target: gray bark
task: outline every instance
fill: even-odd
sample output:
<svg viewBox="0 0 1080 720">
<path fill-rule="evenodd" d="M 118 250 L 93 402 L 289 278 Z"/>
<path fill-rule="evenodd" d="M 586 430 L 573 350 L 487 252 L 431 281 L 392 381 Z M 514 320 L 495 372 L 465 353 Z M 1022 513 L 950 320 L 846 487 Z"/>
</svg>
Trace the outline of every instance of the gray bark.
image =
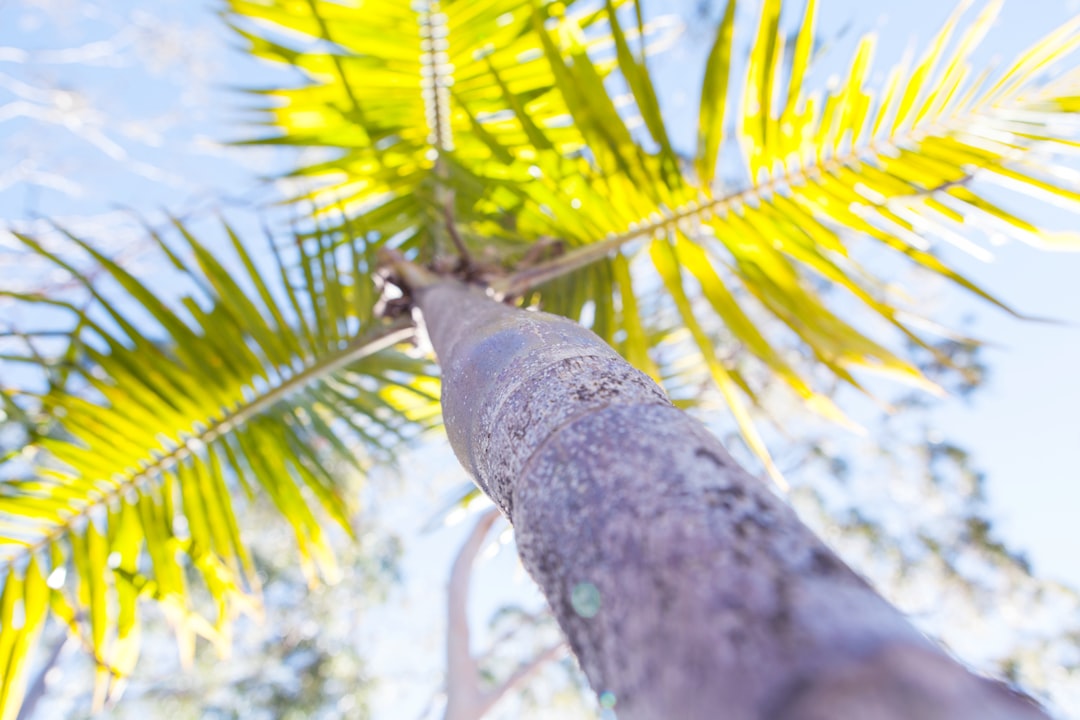
<svg viewBox="0 0 1080 720">
<path fill-rule="evenodd" d="M 997 683 L 972 675 L 916 630 L 805 527 L 781 498 L 735 463 L 718 440 L 697 421 L 672 406 L 662 390 L 589 331 L 564 318 L 506 307 L 458 284 L 447 281 L 414 291 L 443 372 L 443 413 L 450 440 L 464 466 L 514 525 L 521 560 L 543 591 L 594 689 L 615 706 L 620 720 L 1025 720 L 1046 717 L 1034 704 Z"/>
</svg>

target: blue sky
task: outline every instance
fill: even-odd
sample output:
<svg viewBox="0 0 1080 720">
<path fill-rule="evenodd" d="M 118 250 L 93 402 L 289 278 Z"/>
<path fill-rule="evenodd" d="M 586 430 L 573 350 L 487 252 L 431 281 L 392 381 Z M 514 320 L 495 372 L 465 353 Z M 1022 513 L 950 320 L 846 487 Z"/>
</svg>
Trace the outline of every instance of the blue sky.
<svg viewBox="0 0 1080 720">
<path fill-rule="evenodd" d="M 1080 586 L 1080 563 L 1074 550 L 1080 543 L 1076 511 L 1080 504 L 1080 345 L 1080 253 L 1045 253 L 1016 242 L 994 249 L 995 259 L 988 264 L 956 251 L 946 255 L 967 273 L 1024 314 L 1058 319 L 1061 325 L 1022 322 L 958 295 L 944 310 L 955 317 L 974 316 L 973 332 L 990 344 L 986 355 L 990 365 L 990 380 L 969 405 L 954 399 L 943 403 L 938 413 L 941 432 L 973 450 L 977 464 L 987 472 L 992 504 L 1001 529 L 1015 546 L 1028 549 L 1037 570 Z M 851 0 L 823 1 L 823 33 L 851 21 L 854 31 L 877 28 L 882 42 L 878 58 L 893 60 L 917 37 L 927 38 L 927 29 L 938 27 L 955 5 L 932 0 L 868 3 Z M 981 55 L 987 62 L 1006 61 L 1080 11 L 1077 1 L 1039 0 L 1032 2 L 1006 2 L 1001 17 L 986 41 Z M 1010 206 L 1037 219 L 1056 224 L 1080 224 L 1080 220 L 1036 201 L 1013 200 Z"/>
</svg>

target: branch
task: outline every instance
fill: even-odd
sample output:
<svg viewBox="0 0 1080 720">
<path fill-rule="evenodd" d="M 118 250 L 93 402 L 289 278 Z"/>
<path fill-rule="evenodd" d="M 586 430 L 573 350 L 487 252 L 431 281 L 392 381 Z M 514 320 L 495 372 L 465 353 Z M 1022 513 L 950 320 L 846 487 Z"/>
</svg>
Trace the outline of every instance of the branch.
<svg viewBox="0 0 1080 720">
<path fill-rule="evenodd" d="M 473 260 L 457 228 L 454 214 L 453 205 L 454 200 L 452 191 L 449 191 L 443 201 L 442 206 L 443 217 L 445 222 L 446 230 L 458 253 L 462 263 L 466 269 L 472 269 L 474 265 Z"/>
<path fill-rule="evenodd" d="M 447 673 L 446 688 L 447 704 L 443 720 L 479 720 L 500 700 L 523 683 L 545 664 L 565 649 L 565 644 L 561 642 L 547 648 L 523 664 L 504 681 L 491 690 L 482 691 L 477 659 L 472 655 L 470 647 L 470 632 L 467 614 L 469 589 L 472 567 L 490 529 L 499 515 L 498 510 L 493 508 L 480 517 L 458 554 L 452 567 L 448 588 Z"/>
<path fill-rule="evenodd" d="M 406 259 L 399 250 L 388 248 L 380 248 L 378 255 L 378 263 L 380 267 L 388 269 L 396 275 L 409 290 L 419 290 L 435 284 L 444 280 L 440 276 Z"/>
<path fill-rule="evenodd" d="M 470 649 L 470 632 L 467 615 L 469 584 L 473 563 L 491 527 L 499 516 L 498 510 L 493 508 L 480 517 L 458 554 L 452 567 L 448 588 L 447 667 L 446 689 L 447 703 L 444 720 L 479 720 L 489 706 L 485 706 L 486 695 L 481 691 L 478 667 Z"/>
<path fill-rule="evenodd" d="M 486 712 L 508 693 L 517 688 L 548 662 L 566 649 L 565 642 L 560 642 L 550 646 L 519 667 L 511 676 L 495 689 L 485 694 L 482 714 Z"/>
</svg>

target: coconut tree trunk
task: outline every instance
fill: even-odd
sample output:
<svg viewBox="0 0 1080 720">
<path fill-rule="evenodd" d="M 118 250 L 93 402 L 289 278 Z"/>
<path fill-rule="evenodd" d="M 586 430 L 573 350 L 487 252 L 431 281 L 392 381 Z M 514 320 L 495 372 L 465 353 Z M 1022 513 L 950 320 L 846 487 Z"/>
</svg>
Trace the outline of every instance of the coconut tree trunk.
<svg viewBox="0 0 1080 720">
<path fill-rule="evenodd" d="M 972 675 L 921 634 L 821 542 L 769 488 L 739 467 L 705 426 L 674 407 L 659 387 L 588 330 L 564 318 L 510 308 L 452 281 L 413 290 L 443 371 L 443 415 L 455 453 L 513 525 L 522 562 L 541 588 L 601 702 L 615 707 L 620 720 L 1023 720 L 1046 717 L 1035 705 L 999 684 Z"/>
</svg>

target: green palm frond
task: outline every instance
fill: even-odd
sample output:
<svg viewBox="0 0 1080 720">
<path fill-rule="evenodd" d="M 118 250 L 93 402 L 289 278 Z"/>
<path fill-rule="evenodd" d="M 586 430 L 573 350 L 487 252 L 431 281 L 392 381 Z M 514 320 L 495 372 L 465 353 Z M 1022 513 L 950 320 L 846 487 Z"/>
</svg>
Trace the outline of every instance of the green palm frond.
<svg viewBox="0 0 1080 720">
<path fill-rule="evenodd" d="M 819 413 L 844 423 L 845 417 L 789 358 L 799 348 L 839 378 L 861 389 L 860 371 L 883 373 L 934 391 L 912 363 L 857 326 L 823 298 L 819 282 L 835 285 L 893 329 L 901 340 L 934 351 L 912 323 L 914 313 L 851 254 L 852 240 L 865 237 L 994 304 L 1002 304 L 939 258 L 931 241 L 951 242 L 978 254 L 986 253 L 972 236 L 1007 235 L 1048 247 L 1077 245 L 1075 234 L 1049 232 L 1007 210 L 980 190 L 984 180 L 1074 205 L 1080 195 L 1054 178 L 1068 176 L 1052 164 L 1050 154 L 1077 144 L 1061 134 L 1060 117 L 1076 110 L 1080 77 L 1074 71 L 1049 84 L 1045 79 L 1080 42 L 1080 19 L 1060 28 L 996 75 L 974 76 L 970 58 L 1002 6 L 993 0 L 961 31 L 964 2 L 913 67 L 897 66 L 880 92 L 868 85 L 875 37 L 861 39 L 844 80 L 825 92 L 805 87 L 815 39 L 816 0 L 802 4 L 799 32 L 789 39 L 779 20 L 791 3 L 764 0 L 754 27 L 736 27 L 736 0 L 727 5 L 705 68 L 695 150 L 681 152 L 665 124 L 643 39 L 653 35 L 637 6 L 611 0 L 589 11 L 552 2 L 430 3 L 412 6 L 380 1 L 356 7 L 327 2 L 232 2 L 233 13 L 334 43 L 332 53 L 272 44 L 264 31 L 245 33 L 256 54 L 300 67 L 309 80 L 300 88 L 266 92 L 282 104 L 269 110 L 274 142 L 335 148 L 344 155 L 297 172 L 334 178 L 320 190 L 323 206 L 344 197 L 347 211 L 364 228 L 427 261 L 480 247 L 487 254 L 467 259 L 483 266 L 482 278 L 499 294 L 541 302 L 549 310 L 587 321 L 640 368 L 656 376 L 655 343 L 644 331 L 634 284 L 660 282 L 695 341 L 702 362 L 729 403 L 752 449 L 773 469 L 746 407 L 756 391 L 718 352 L 706 328 L 720 321 L 740 345 Z M 732 57 L 736 37 L 752 41 L 746 63 Z M 719 166 L 741 171 L 742 184 L 720 183 Z M 761 318 L 775 318 L 787 333 L 764 332 Z M 626 85 L 625 98 L 611 91 L 616 76 Z M 691 302 L 699 288 L 707 303 Z"/>
<path fill-rule="evenodd" d="M 559 237 L 570 248 L 562 256 L 495 281 L 494 288 L 512 296 L 541 285 L 550 308 L 576 317 L 582 306 L 610 304 L 612 291 L 626 316 L 619 329 L 635 344 L 623 351 L 647 371 L 649 348 L 634 331 L 633 306 L 622 285 L 589 280 L 616 259 L 646 250 L 652 269 L 663 281 L 753 448 L 769 463 L 739 396 L 755 394 L 718 357 L 701 324 L 719 318 L 739 343 L 822 414 L 843 421 L 839 411 L 784 359 L 784 350 L 751 319 L 764 312 L 782 322 L 815 359 L 844 381 L 861 388 L 856 370 L 879 372 L 934 390 L 913 364 L 832 311 L 813 283 L 823 281 L 836 285 L 895 329 L 905 340 L 934 352 L 908 319 L 915 316 L 850 254 L 852 238 L 869 238 L 994 304 L 1003 305 L 932 252 L 931 240 L 949 241 L 977 254 L 986 254 L 971 236 L 1008 235 L 1045 247 L 1077 247 L 1079 235 L 1044 231 L 981 194 L 979 182 L 992 181 L 1019 192 L 1068 202 L 1075 211 L 1080 194 L 1052 178 L 1069 176 L 1052 164 L 1052 152 L 1076 142 L 1060 135 L 1062 115 L 1075 111 L 1078 75 L 1074 71 L 1049 84 L 1042 81 L 1080 42 L 1080 18 L 1042 40 L 994 79 L 972 76 L 969 58 L 1001 7 L 992 1 L 963 33 L 957 33 L 962 11 L 956 12 L 913 69 L 896 68 L 880 98 L 866 85 L 875 38 L 861 40 L 846 80 L 830 92 L 808 92 L 803 84 L 813 42 L 816 2 L 808 1 L 790 61 L 782 56 L 788 40 L 780 29 L 781 0 L 764 2 L 743 78 L 736 77 L 731 55 L 735 34 L 735 2 L 728 3 L 708 60 L 702 92 L 696 152 L 689 159 L 678 155 L 665 131 L 644 57 L 632 53 L 611 3 L 607 8 L 620 68 L 647 131 L 646 139 L 631 130 L 627 112 L 617 109 L 583 44 L 561 54 L 551 42 L 547 48 L 572 114 L 588 145 L 588 157 L 552 153 L 517 162 L 518 173 L 531 172 L 538 181 L 512 185 L 519 202 L 517 230 L 528 237 Z M 740 188 L 720 187 L 715 169 L 736 140 L 746 183 Z M 704 313 L 688 301 L 691 288 L 699 288 L 711 310 Z M 580 288 L 568 297 L 559 278 L 575 278 Z M 580 36 L 573 26 L 562 35 Z"/>
<path fill-rule="evenodd" d="M 463 177 L 454 177 L 457 167 L 470 171 L 490 160 L 487 139 L 521 154 L 548 144 L 565 153 L 581 148 L 582 140 L 576 128 L 561 121 L 568 114 L 533 27 L 567 14 L 587 29 L 604 17 L 595 10 L 576 11 L 573 2 L 537 5 L 530 0 L 496 0 L 480 3 L 426 1 L 418 3 L 385 2 L 346 4 L 321 0 L 229 0 L 226 16 L 256 57 L 291 66 L 305 78 L 299 87 L 251 91 L 260 99 L 257 113 L 270 132 L 252 142 L 328 149 L 332 156 L 305 164 L 293 174 L 309 182 L 299 195 L 322 209 L 341 206 L 366 230 L 397 238 L 402 248 L 421 248 L 430 255 L 432 243 L 447 243 L 443 216 L 447 209 L 468 208 L 477 200 Z"/>
<path fill-rule="evenodd" d="M 75 237 L 67 236 L 107 272 L 106 284 L 80 276 L 66 260 L 32 237 L 19 236 L 29 250 L 76 276 L 93 302 L 84 307 L 68 300 L 7 292 L 3 296 L 32 308 L 59 310 L 71 317 L 64 347 L 50 357 L 36 351 L 31 332 L 26 352 L 5 354 L 4 362 L 22 366 L 25 384 L 3 387 L 4 405 L 53 418 L 56 423 L 0 464 L 0 575 L 5 579 L 0 609 L 0 715 L 7 719 L 17 713 L 29 652 L 49 612 L 79 637 L 98 663 L 97 703 L 115 695 L 138 658 L 138 599 L 157 600 L 176 629 L 183 657 L 190 657 L 198 635 L 226 648 L 228 624 L 237 613 L 256 609 L 257 576 L 243 542 L 232 502 L 237 491 L 265 494 L 293 528 L 305 572 L 311 579 L 336 572 L 325 524 L 328 520 L 349 533 L 352 503 L 335 478 L 334 464 L 348 463 L 363 472 L 370 457 L 386 459 L 395 445 L 436 420 L 439 392 L 426 364 L 392 348 L 413 332 L 404 324 L 383 322 L 372 312 L 378 298 L 363 241 L 350 242 L 336 253 L 324 251 L 335 238 L 296 244 L 292 265 L 274 249 L 277 261 L 253 255 L 227 227 L 232 254 L 213 251 L 177 223 L 180 245 L 155 235 L 174 272 L 158 274 L 152 287 Z M 42 377 L 54 377 L 62 364 L 68 379 L 37 390 Z"/>
<path fill-rule="evenodd" d="M 541 267 L 528 268 L 497 284 L 511 294 L 594 263 L 637 241 L 660 237 L 701 246 L 705 253 L 681 262 L 705 287 L 718 285 L 697 259 L 733 267 L 747 287 L 780 316 L 784 307 L 799 307 L 800 296 L 789 297 L 753 276 L 784 286 L 801 268 L 845 287 L 882 316 L 890 314 L 855 280 L 864 275 L 849 256 L 846 239 L 855 234 L 872 238 L 990 301 L 994 300 L 928 252 L 928 236 L 961 242 L 956 225 L 982 232 L 1005 233 L 1040 245 L 1075 246 L 1074 234 L 1046 232 L 999 207 L 969 187 L 974 178 L 1002 181 L 1023 192 L 1075 201 L 1080 196 L 1048 179 L 1058 168 L 1041 161 L 1039 174 L 1018 170 L 1056 148 L 1074 146 L 1055 123 L 1074 110 L 1078 76 L 1073 72 L 1048 85 L 1036 83 L 1080 43 L 1080 18 L 1033 46 L 992 85 L 986 77 L 972 79 L 967 60 L 1001 7 L 993 1 L 964 33 L 952 54 L 944 55 L 960 18 L 954 15 L 915 70 L 895 69 L 880 100 L 865 86 L 874 37 L 863 38 L 846 82 L 836 91 L 808 94 L 802 84 L 813 38 L 816 3 L 809 1 L 790 64 L 781 57 L 780 0 L 765 2 L 749 63 L 740 112 L 727 118 L 734 81 L 731 57 L 735 12 L 731 2 L 718 30 L 704 82 L 693 174 L 686 168 L 678 175 L 660 172 L 669 149 L 663 132 L 649 130 L 660 151 L 648 154 L 632 136 L 608 97 L 579 92 L 581 123 L 602 116 L 604 127 L 592 136 L 617 163 L 598 161 L 573 168 L 585 174 L 569 191 L 576 217 L 569 221 L 555 207 L 535 235 L 557 232 L 579 247 Z M 742 189 L 717 188 L 714 181 L 718 155 L 734 118 L 747 181 Z M 640 62 L 627 53 L 620 54 L 621 73 L 639 78 L 634 96 L 643 117 L 654 117 L 654 93 Z M 552 162 L 548 187 L 521 186 L 531 203 L 540 204 L 572 175 Z M 586 54 L 573 54 L 574 66 L 588 64 Z M 648 176 L 655 180 L 647 185 L 624 181 Z M 737 319 L 717 310 L 730 324 Z"/>
</svg>

